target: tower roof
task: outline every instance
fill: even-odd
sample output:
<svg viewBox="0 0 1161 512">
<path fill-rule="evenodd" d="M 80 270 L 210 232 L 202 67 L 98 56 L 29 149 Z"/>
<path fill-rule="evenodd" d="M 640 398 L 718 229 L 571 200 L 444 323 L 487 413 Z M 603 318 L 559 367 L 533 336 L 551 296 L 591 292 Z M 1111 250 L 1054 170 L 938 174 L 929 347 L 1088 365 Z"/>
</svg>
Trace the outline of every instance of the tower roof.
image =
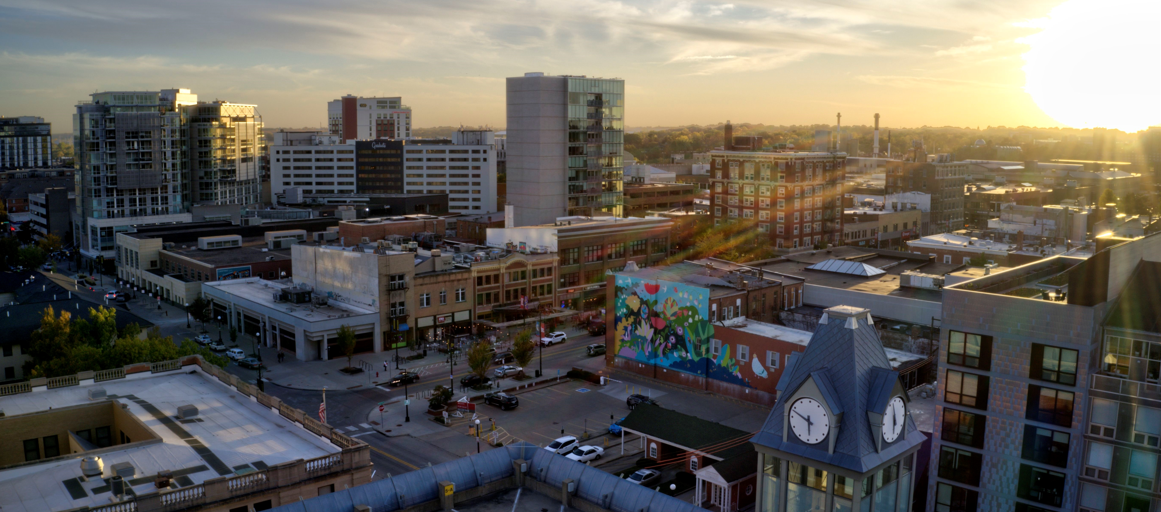
<svg viewBox="0 0 1161 512">
<path fill-rule="evenodd" d="M 925 437 L 908 416 L 903 436 L 879 450 L 866 412 L 881 413 L 890 394 L 898 380 L 898 373 L 893 370 L 874 326 L 869 310 L 847 306 L 835 306 L 826 310 L 806 349 L 784 372 L 779 384 L 779 400 L 772 409 L 762 429 L 753 439 L 754 444 L 797 455 L 861 473 L 865 473 L 922 443 Z M 798 442 L 792 436 L 783 441 L 783 420 L 787 404 L 783 398 L 793 395 L 809 379 L 816 383 L 834 414 L 841 415 L 833 452 L 829 454 L 827 444 L 809 445 Z"/>
</svg>

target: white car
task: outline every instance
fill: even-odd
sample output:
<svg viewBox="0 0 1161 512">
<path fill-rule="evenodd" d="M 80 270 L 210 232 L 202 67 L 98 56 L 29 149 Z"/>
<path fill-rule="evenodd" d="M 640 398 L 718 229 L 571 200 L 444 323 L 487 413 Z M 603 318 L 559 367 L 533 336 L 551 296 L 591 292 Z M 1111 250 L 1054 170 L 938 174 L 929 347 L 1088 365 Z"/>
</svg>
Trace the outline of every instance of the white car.
<svg viewBox="0 0 1161 512">
<path fill-rule="evenodd" d="M 105 295 L 105 299 L 112 300 L 116 299 L 117 296 L 119 292 L 115 289 L 111 290 L 109 290 Z"/>
<path fill-rule="evenodd" d="M 505 365 L 494 370 L 493 374 L 495 378 L 502 378 L 514 376 L 519 374 L 522 370 L 520 366 Z"/>
<path fill-rule="evenodd" d="M 588 462 L 593 460 L 600 459 L 603 453 L 603 448 L 595 446 L 587 445 L 575 448 L 572 452 L 567 455 L 567 458 L 581 462 Z"/>
<path fill-rule="evenodd" d="M 233 360 L 238 361 L 246 357 L 244 352 L 239 348 L 233 348 L 226 351 L 226 356 Z"/>
<path fill-rule="evenodd" d="M 212 340 L 208 334 L 201 334 L 195 337 L 196 342 L 203 345 L 209 344 Z"/>
<path fill-rule="evenodd" d="M 557 454 L 566 454 L 571 452 L 578 444 L 577 438 L 573 436 L 565 436 L 556 439 L 545 448 L 546 450 L 551 451 Z"/>
<path fill-rule="evenodd" d="M 541 343 L 544 346 L 549 346 L 554 344 L 563 343 L 567 340 L 567 335 L 563 332 L 553 332 L 542 338 Z"/>
</svg>

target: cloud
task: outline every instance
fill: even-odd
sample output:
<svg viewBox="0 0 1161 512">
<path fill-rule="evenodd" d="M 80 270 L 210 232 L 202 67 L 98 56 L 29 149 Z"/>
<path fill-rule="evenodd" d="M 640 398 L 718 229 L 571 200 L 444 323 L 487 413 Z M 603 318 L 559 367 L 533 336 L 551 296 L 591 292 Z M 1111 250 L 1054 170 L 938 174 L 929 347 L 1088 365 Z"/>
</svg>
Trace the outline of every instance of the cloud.
<svg viewBox="0 0 1161 512">
<path fill-rule="evenodd" d="M 957 88 L 978 87 L 1001 88 L 1019 88 L 1019 85 L 1014 85 L 980 81 L 953 79 L 935 77 L 892 75 L 860 75 L 856 77 L 860 81 L 874 85 L 902 88 L 952 87 Z"/>
<path fill-rule="evenodd" d="M 992 50 L 992 44 L 967 44 L 965 45 L 961 45 L 934 52 L 936 56 L 958 56 L 982 53 Z"/>
</svg>

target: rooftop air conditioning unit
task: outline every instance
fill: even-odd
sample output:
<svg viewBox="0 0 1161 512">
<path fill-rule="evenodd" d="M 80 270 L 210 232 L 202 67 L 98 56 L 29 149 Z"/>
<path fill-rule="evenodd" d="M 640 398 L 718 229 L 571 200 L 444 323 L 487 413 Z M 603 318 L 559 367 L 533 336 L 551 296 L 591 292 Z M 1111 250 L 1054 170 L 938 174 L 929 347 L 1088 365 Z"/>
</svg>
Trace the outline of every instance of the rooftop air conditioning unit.
<svg viewBox="0 0 1161 512">
<path fill-rule="evenodd" d="M 102 475 L 103 471 L 103 462 L 101 458 L 96 456 L 90 456 L 88 457 L 84 457 L 81 461 L 82 474 L 86 477 L 98 477 Z"/>
</svg>

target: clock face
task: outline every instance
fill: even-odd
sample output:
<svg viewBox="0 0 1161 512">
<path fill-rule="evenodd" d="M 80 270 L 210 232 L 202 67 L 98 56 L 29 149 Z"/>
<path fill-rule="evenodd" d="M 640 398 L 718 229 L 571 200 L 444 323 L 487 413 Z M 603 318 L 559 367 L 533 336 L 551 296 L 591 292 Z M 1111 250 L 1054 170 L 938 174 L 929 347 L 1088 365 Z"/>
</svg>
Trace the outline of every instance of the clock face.
<svg viewBox="0 0 1161 512">
<path fill-rule="evenodd" d="M 790 408 L 788 420 L 792 431 L 798 439 L 807 444 L 816 444 L 822 441 L 827 437 L 829 430 L 829 417 L 822 405 L 816 400 L 809 398 L 802 398 L 793 403 Z"/>
<path fill-rule="evenodd" d="M 883 419 L 882 432 L 883 440 L 889 443 L 894 441 L 901 435 L 905 421 L 905 404 L 902 396 L 894 396 L 890 401 L 883 415 Z"/>
</svg>

